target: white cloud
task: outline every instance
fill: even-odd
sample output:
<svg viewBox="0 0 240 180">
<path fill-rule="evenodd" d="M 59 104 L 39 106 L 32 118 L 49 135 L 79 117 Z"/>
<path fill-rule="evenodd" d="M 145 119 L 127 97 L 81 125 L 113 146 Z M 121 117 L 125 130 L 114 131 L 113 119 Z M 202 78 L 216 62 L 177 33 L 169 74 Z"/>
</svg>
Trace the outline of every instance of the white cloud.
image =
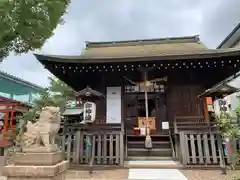
<svg viewBox="0 0 240 180">
<path fill-rule="evenodd" d="M 93 0 L 73 0 L 65 17 L 66 24 L 57 27 L 55 31 L 55 35 L 47 41 L 41 51 L 50 54 L 60 54 L 75 55 L 81 53 L 85 45 L 85 41 L 100 41 L 123 40 L 145 38 L 157 38 L 169 36 L 183 36 L 201 34 L 201 38 L 207 46 L 215 48 L 234 27 L 240 20 L 240 0 L 225 1 L 219 0 L 200 0 L 196 1 L 190 0 L 169 0 L 165 1 L 155 0 L 103 0 L 99 1 Z M 44 86 L 48 84 L 47 76 L 50 75 L 35 58 L 30 52 L 29 54 L 18 56 L 11 55 L 0 65 L 0 69 L 8 72 L 19 77 L 34 83 Z"/>
</svg>

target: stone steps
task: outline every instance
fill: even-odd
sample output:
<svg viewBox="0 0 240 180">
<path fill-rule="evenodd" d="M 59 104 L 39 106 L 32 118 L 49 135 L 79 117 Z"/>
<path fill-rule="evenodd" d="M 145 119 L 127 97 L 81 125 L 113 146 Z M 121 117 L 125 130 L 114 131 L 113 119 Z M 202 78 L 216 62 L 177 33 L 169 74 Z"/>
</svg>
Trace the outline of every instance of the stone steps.
<svg viewBox="0 0 240 180">
<path fill-rule="evenodd" d="M 150 169 L 154 169 L 158 168 L 163 169 L 179 169 L 183 167 L 181 163 L 179 161 L 169 160 L 135 160 L 131 161 L 125 161 L 124 167 L 131 168 L 135 168 Z"/>
<path fill-rule="evenodd" d="M 127 160 L 130 161 L 137 161 L 138 160 L 142 161 L 155 160 L 153 161 L 158 160 L 173 160 L 172 156 L 166 157 L 168 156 L 163 157 L 159 157 L 145 156 L 128 156 Z"/>
</svg>

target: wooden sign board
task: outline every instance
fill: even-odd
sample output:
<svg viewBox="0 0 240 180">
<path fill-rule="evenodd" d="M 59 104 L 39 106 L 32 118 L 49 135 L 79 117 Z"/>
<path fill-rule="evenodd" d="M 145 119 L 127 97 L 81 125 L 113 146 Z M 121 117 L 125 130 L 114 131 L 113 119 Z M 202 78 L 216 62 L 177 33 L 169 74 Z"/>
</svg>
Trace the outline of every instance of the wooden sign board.
<svg viewBox="0 0 240 180">
<path fill-rule="evenodd" d="M 138 117 L 138 127 L 141 128 L 146 128 L 148 123 L 148 127 L 151 129 L 156 129 L 155 123 L 155 119 L 157 118 L 153 117 L 148 117 L 148 120 L 146 120 L 146 117 Z"/>
</svg>

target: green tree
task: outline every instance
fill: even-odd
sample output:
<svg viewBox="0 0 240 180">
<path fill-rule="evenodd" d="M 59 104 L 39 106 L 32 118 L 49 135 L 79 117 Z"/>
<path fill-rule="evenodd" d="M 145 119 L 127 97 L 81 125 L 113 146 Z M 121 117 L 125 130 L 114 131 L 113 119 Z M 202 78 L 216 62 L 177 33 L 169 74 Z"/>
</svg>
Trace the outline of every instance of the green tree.
<svg viewBox="0 0 240 180">
<path fill-rule="evenodd" d="M 63 112 L 66 106 L 68 101 L 71 100 L 75 100 L 75 91 L 70 87 L 62 81 L 56 78 L 50 77 L 49 76 L 50 84 L 50 85 L 48 89 L 51 94 L 50 98 L 51 97 L 55 105 L 55 106 L 59 106 L 61 110 L 61 112 Z"/>
<path fill-rule="evenodd" d="M 46 40 L 53 35 L 53 31 L 57 26 L 58 24 L 62 22 L 62 17 L 65 13 L 68 6 L 71 0 L 0 0 L 0 32 L 0 60 L 7 56 L 10 52 L 21 53 L 26 53 L 26 52 L 41 48 Z"/>
<path fill-rule="evenodd" d="M 240 137 L 240 127 L 235 123 L 234 122 L 233 118 L 231 117 L 229 113 L 221 113 L 220 115 L 216 117 L 216 118 L 219 128 L 220 131 L 223 136 L 224 137 L 232 139 L 232 138 L 236 138 Z"/>
<path fill-rule="evenodd" d="M 34 108 L 30 111 L 26 113 L 32 113 L 40 111 L 44 106 L 59 106 L 62 113 L 65 109 L 67 102 L 67 101 L 76 99 L 75 98 L 75 92 L 72 88 L 67 85 L 62 81 L 54 77 L 49 77 L 50 83 L 49 87 L 47 87 L 45 91 L 41 92 L 39 98 L 35 99 L 33 103 Z M 28 117 L 32 117 L 30 116 L 25 116 Z"/>
</svg>

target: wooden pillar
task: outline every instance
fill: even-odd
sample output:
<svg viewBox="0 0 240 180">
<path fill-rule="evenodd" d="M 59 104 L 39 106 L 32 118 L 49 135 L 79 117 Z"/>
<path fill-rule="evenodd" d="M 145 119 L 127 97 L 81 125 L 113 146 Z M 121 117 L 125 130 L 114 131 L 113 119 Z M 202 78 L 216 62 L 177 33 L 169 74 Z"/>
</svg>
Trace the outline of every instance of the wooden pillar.
<svg viewBox="0 0 240 180">
<path fill-rule="evenodd" d="M 8 128 L 8 125 L 9 113 L 7 110 L 4 117 L 4 130 L 5 132 Z"/>
<path fill-rule="evenodd" d="M 204 119 L 205 121 L 209 122 L 210 118 L 209 119 L 208 107 L 206 97 L 203 97 L 203 105 Z"/>
<path fill-rule="evenodd" d="M 14 112 L 15 111 L 11 110 L 10 117 L 10 129 L 14 128 L 13 127 L 14 116 Z"/>
<path fill-rule="evenodd" d="M 4 116 L 4 127 L 3 132 L 7 132 L 8 128 L 8 122 L 9 116 L 9 112 L 7 111 Z M 2 142 L 1 146 L 5 146 L 6 144 L 6 139 L 3 135 L 2 138 Z"/>
</svg>

